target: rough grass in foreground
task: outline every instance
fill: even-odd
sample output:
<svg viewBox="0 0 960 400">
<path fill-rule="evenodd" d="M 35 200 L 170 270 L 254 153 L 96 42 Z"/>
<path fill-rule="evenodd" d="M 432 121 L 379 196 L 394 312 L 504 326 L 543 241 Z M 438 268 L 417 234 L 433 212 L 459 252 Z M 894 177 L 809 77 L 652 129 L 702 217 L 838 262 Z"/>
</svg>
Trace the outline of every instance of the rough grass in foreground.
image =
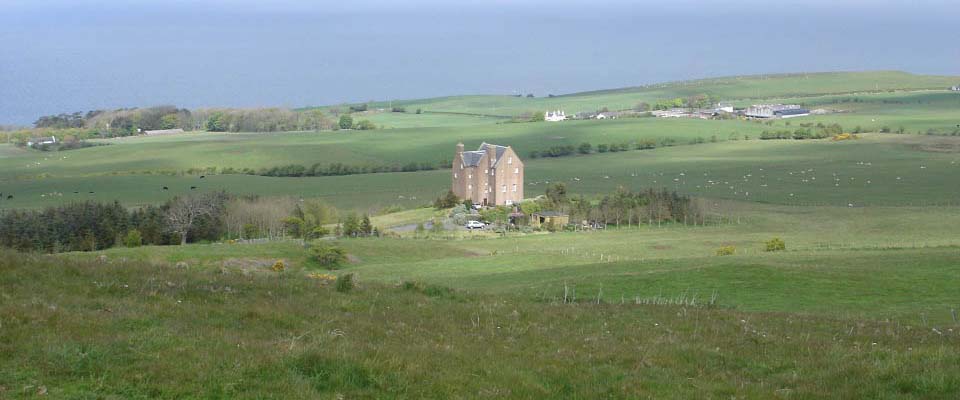
<svg viewBox="0 0 960 400">
<path fill-rule="evenodd" d="M 330 286 L 298 275 L 220 273 L 210 270 L 165 268 L 138 264 L 79 262 L 4 253 L 0 255 L 0 398 L 32 398 L 42 391 L 52 398 L 358 398 L 823 398 L 885 398 L 952 399 L 960 389 L 960 326 L 941 326 L 937 330 L 891 322 L 836 319 L 778 313 L 750 313 L 695 307 L 537 303 L 503 295 L 431 296 L 429 292 L 361 282 L 351 293 L 338 293 Z"/>
</svg>

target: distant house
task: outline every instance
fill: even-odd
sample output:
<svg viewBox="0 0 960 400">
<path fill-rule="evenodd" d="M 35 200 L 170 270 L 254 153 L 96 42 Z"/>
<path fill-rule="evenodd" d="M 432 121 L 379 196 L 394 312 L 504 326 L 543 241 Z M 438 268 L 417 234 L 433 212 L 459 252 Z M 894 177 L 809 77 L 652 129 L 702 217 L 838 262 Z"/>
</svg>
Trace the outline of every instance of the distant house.
<svg viewBox="0 0 960 400">
<path fill-rule="evenodd" d="M 798 105 L 768 104 L 762 104 L 760 105 L 753 105 L 747 108 L 744 113 L 745 116 L 753 118 L 789 118 L 809 115 L 810 111 Z"/>
<path fill-rule="evenodd" d="M 685 118 L 691 116 L 689 110 L 682 108 L 674 108 L 667 110 L 655 110 L 650 113 L 656 117 L 663 118 Z"/>
<path fill-rule="evenodd" d="M 599 120 L 600 119 L 615 119 L 620 116 L 620 113 L 616 112 L 611 112 L 607 111 L 609 112 L 601 112 L 597 114 L 594 118 Z"/>
<path fill-rule="evenodd" d="M 566 118 L 564 111 L 560 110 L 554 111 L 547 111 L 545 114 L 544 120 L 550 122 L 556 122 L 565 120 Z"/>
<path fill-rule="evenodd" d="M 49 137 L 36 137 L 28 139 L 27 144 L 30 147 L 43 145 L 56 144 L 57 140 L 55 136 L 51 136 Z"/>
<path fill-rule="evenodd" d="M 510 146 L 501 146 L 492 144 L 482 143 L 477 151 L 464 151 L 463 143 L 458 143 L 452 165 L 452 190 L 460 199 L 471 200 L 474 204 L 485 205 L 506 205 L 519 204 L 523 199 L 524 177 L 524 164 Z"/>
<path fill-rule="evenodd" d="M 955 85 L 957 86 L 952 86 L 951 89 L 953 91 L 960 91 L 960 85 Z"/>
<path fill-rule="evenodd" d="M 575 114 L 574 113 L 573 119 L 582 120 L 590 119 L 594 119 L 598 113 L 594 112 L 579 112 Z"/>
<path fill-rule="evenodd" d="M 569 223 L 569 215 L 561 213 L 557 211 L 542 211 L 531 214 L 530 223 L 531 227 L 538 228 L 546 226 L 552 226 L 556 228 L 561 228 Z"/>
<path fill-rule="evenodd" d="M 723 102 L 719 102 L 721 103 L 718 103 L 714 111 L 717 112 L 721 112 L 732 113 L 734 112 L 734 108 L 732 104 Z"/>
<path fill-rule="evenodd" d="M 151 136 L 168 135 L 175 134 L 184 133 L 184 129 L 177 128 L 176 129 L 154 130 L 148 130 L 144 131 L 144 135 Z"/>
</svg>

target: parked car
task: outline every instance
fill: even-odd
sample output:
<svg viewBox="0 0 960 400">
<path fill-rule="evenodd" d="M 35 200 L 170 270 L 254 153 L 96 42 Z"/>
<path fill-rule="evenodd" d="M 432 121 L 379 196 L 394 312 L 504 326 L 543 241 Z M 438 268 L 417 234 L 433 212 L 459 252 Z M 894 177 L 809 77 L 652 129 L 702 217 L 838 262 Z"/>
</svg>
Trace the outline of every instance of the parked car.
<svg viewBox="0 0 960 400">
<path fill-rule="evenodd" d="M 465 227 L 468 229 L 482 229 L 486 226 L 485 225 L 482 221 L 471 220 L 466 223 Z"/>
</svg>

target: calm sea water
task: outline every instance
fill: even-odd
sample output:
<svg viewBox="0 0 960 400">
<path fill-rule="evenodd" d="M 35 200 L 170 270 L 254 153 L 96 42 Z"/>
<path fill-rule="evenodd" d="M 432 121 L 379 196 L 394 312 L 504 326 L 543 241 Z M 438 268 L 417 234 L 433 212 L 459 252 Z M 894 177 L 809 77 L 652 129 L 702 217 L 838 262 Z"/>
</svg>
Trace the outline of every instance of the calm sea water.
<svg viewBox="0 0 960 400">
<path fill-rule="evenodd" d="M 399 5 L 392 2 L 363 1 L 349 5 L 291 1 L 270 3 L 249 1 L 167 2 L 137 1 L 0 1 L 0 124 L 29 124 L 40 115 L 91 109 L 172 104 L 184 107 L 219 106 L 303 106 L 382 99 L 414 98 L 456 94 L 564 93 L 683 79 L 739 74 L 839 70 L 897 69 L 920 73 L 960 75 L 960 5 L 949 1 L 761 2 L 727 1 L 718 6 L 683 0 L 667 6 L 654 2 L 589 2 L 565 1 L 522 3 L 504 1 L 412 2 Z"/>
</svg>

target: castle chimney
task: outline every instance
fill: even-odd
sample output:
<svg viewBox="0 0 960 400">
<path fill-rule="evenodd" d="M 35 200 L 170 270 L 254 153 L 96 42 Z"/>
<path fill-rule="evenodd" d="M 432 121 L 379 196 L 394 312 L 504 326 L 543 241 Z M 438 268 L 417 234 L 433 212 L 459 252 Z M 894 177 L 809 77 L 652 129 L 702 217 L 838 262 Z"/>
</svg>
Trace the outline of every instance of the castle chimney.
<svg viewBox="0 0 960 400">
<path fill-rule="evenodd" d="M 458 142 L 458 143 L 456 146 L 456 153 L 458 154 L 463 152 L 464 150 L 464 145 L 462 142 Z"/>
</svg>

